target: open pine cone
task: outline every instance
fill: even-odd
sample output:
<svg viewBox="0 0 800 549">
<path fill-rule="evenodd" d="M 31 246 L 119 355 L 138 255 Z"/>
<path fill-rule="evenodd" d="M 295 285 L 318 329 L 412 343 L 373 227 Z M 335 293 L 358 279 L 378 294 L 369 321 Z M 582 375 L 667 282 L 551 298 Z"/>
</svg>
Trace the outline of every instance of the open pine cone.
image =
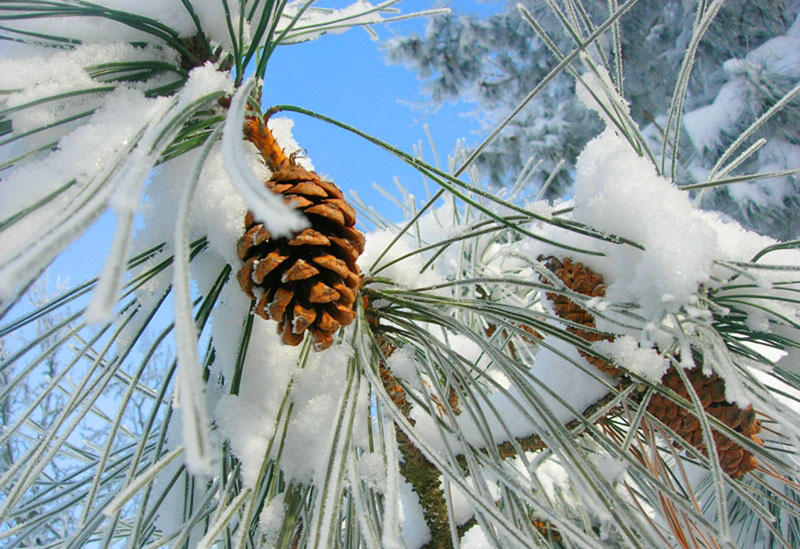
<svg viewBox="0 0 800 549">
<path fill-rule="evenodd" d="M 354 306 L 360 280 L 359 270 L 356 260 L 363 251 L 365 240 L 363 234 L 355 228 L 356 217 L 353 208 L 346 202 L 340 189 L 331 182 L 323 180 L 314 172 L 306 170 L 284 155 L 265 126 L 255 117 L 246 122 L 245 135 L 259 150 L 274 174 L 264 184 L 273 192 L 284 195 L 286 203 L 302 211 L 312 225 L 289 238 L 272 238 L 266 228 L 248 212 L 245 218 L 245 232 L 237 244 L 237 254 L 244 263 L 236 276 L 242 289 L 250 298 L 257 299 L 255 311 L 262 318 L 276 320 L 284 344 L 297 345 L 303 340 L 306 330 L 311 333 L 316 351 L 331 346 L 334 332 L 355 318 Z"/>
<path fill-rule="evenodd" d="M 725 399 L 725 381 L 716 374 L 707 375 L 702 372 L 702 367 L 698 366 L 685 372 L 701 401 L 704 411 L 755 442 L 762 443 L 756 435 L 762 430 L 752 406 L 743 409 Z M 659 394 L 654 394 L 647 407 L 648 412 L 697 449 L 707 455 L 700 422 L 694 413 Z M 568 258 L 540 257 L 539 260 L 546 260 L 545 265 L 571 290 L 592 297 L 605 295 L 605 286 L 602 275 L 593 271 L 581 263 L 572 261 Z M 711 429 L 722 469 L 733 478 L 739 478 L 744 474 L 758 467 L 758 462 L 751 453 L 717 430 Z M 594 317 L 567 297 L 548 291 L 547 296 L 553 303 L 556 314 L 562 318 L 590 328 L 595 328 Z M 688 391 L 679 373 L 671 365 L 660 382 L 686 399 L 690 400 Z M 623 371 L 596 357 L 581 352 L 582 356 L 601 371 L 613 376 L 623 375 Z M 613 337 L 569 326 L 568 331 L 588 341 L 613 340 Z"/>
</svg>

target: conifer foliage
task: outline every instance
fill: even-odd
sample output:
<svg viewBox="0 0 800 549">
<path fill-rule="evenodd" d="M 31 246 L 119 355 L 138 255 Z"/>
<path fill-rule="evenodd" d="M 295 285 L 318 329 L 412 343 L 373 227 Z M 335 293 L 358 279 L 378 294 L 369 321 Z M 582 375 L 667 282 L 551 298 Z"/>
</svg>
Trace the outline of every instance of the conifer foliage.
<svg viewBox="0 0 800 549">
<path fill-rule="evenodd" d="M 666 18 L 661 34 L 680 65 L 658 107 L 666 116 L 660 141 L 643 128 L 635 92 L 650 84 L 628 56 L 626 32 L 644 21 L 635 1 L 568 1 L 517 7 L 506 19 L 526 42 L 544 44 L 550 69 L 521 86 L 526 95 L 477 150 L 453 150 L 447 171 L 347 123 L 297 105 L 273 105 L 264 83 L 275 48 L 345 30 L 442 12 L 398 13 L 392 2 L 326 7 L 310 1 L 258 0 L 227 1 L 29 0 L 0 2 L 0 391 L 0 544 L 7 547 L 345 548 L 672 547 L 800 547 L 800 414 L 798 241 L 766 238 L 699 206 L 696 192 L 739 181 L 732 173 L 767 143 L 753 140 L 757 129 L 782 144 L 791 138 L 771 123 L 795 115 L 797 79 L 774 89 L 779 96 L 716 155 L 712 170 L 691 185 L 677 185 L 672 176 L 697 168 L 682 151 L 682 116 L 694 129 L 703 120 L 691 100 L 693 67 L 715 63 L 703 48 L 714 38 L 714 20 L 730 15 L 725 1 L 664 3 L 691 17 Z M 422 201 L 408 195 L 394 219 L 357 199 L 352 183 L 321 178 L 290 132 L 296 117 L 313 118 L 407 163 L 435 190 Z M 573 191 L 567 200 L 531 200 L 525 184 L 532 175 L 553 181 L 556 165 L 530 167 L 506 181 L 515 163 L 480 153 L 513 124 L 535 131 L 537 122 L 520 113 L 537 96 L 575 114 L 561 118 L 564 135 L 576 135 L 573 168 L 559 172 Z M 47 266 L 108 211 L 114 213 L 113 237 L 98 275 L 42 299 L 39 286 Z M 485 188 L 486 168 L 506 189 Z M 557 90 L 570 88 L 576 100 L 566 105 Z M 742 37 L 761 35 L 742 20 Z"/>
</svg>

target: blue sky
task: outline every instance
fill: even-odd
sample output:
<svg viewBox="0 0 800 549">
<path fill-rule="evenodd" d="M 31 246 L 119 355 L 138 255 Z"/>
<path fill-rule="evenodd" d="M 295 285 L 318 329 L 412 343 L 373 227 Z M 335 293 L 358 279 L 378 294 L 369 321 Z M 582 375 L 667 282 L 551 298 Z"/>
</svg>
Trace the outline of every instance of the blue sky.
<svg viewBox="0 0 800 549">
<path fill-rule="evenodd" d="M 415 74 L 401 65 L 386 65 L 380 42 L 373 42 L 363 29 L 353 29 L 344 34 L 325 36 L 313 42 L 279 48 L 270 61 L 263 95 L 265 103 L 288 103 L 302 106 L 348 123 L 404 150 L 411 151 L 414 144 L 423 141 L 425 159 L 432 161 L 432 155 L 423 126 L 427 123 L 443 164 L 461 136 L 473 143 L 479 139 L 479 123 L 467 114 L 475 108 L 470 102 L 447 103 L 436 109 L 420 91 L 421 82 Z M 425 196 L 419 174 L 388 154 L 337 128 L 300 116 L 292 116 L 295 120 L 295 137 L 308 153 L 320 173 L 330 175 L 340 187 L 355 189 L 363 199 L 384 211 L 393 207 L 378 193 L 372 190 L 373 181 L 396 193 L 393 177 L 397 175 L 402 185 L 419 197 Z M 414 32 L 424 34 L 426 19 L 416 19 L 374 28 L 383 39 Z M 497 11 L 504 4 L 460 0 L 452 3 L 457 11 L 484 15 Z M 398 5 L 406 13 L 436 6 L 434 1 L 403 1 Z"/>
<path fill-rule="evenodd" d="M 416 143 L 423 143 L 425 160 L 433 159 L 423 125 L 427 123 L 443 164 L 461 136 L 474 144 L 481 139 L 479 123 L 467 114 L 474 109 L 474 104 L 462 102 L 445 104 L 438 108 L 423 108 L 427 99 L 420 89 L 422 83 L 413 72 L 400 65 L 386 65 L 381 47 L 382 40 L 415 32 L 423 35 L 426 24 L 425 19 L 414 19 L 375 27 L 381 41 L 373 41 L 364 29 L 354 28 L 342 34 L 328 35 L 311 42 L 279 47 L 270 59 L 262 95 L 265 107 L 275 104 L 294 104 L 348 123 L 410 153 Z M 344 190 L 354 189 L 364 200 L 390 219 L 400 221 L 402 216 L 398 208 L 371 187 L 375 182 L 396 195 L 395 178 L 410 192 L 423 199 L 425 194 L 421 176 L 392 155 L 340 129 L 301 115 L 292 114 L 295 138 L 306 151 L 320 173 L 330 177 Z M 73 284 L 96 275 L 101 267 L 114 230 L 114 215 L 107 213 L 56 260 L 50 269 L 51 286 L 58 277 L 68 277 Z M 486 15 L 501 10 L 505 2 L 482 2 L 474 0 L 457 0 L 449 3 L 455 11 Z M 405 13 L 449 4 L 430 0 L 405 0 L 397 5 Z M 319 6 L 342 7 L 351 4 L 353 0 L 320 0 Z"/>
</svg>

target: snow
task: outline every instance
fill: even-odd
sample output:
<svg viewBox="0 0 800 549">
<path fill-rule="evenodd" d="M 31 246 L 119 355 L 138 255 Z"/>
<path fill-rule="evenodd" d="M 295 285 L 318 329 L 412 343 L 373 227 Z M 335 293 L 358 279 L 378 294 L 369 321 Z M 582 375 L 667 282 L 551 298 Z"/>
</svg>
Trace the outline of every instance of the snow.
<svg viewBox="0 0 800 549">
<path fill-rule="evenodd" d="M 240 195 L 236 193 L 225 170 L 222 156 L 221 145 L 217 144 L 212 150 L 204 166 L 192 204 L 192 233 L 195 239 L 205 234 L 208 238 L 209 248 L 221 257 L 224 262 L 234 266 L 239 264 L 239 259 L 235 252 L 237 240 L 244 230 L 244 218 L 247 208 Z M 251 168 L 262 180 L 267 178 L 266 168 L 259 162 L 254 148 L 250 147 L 246 158 Z"/>
<path fill-rule="evenodd" d="M 347 345 L 335 345 L 324 351 L 311 353 L 301 362 L 301 347 L 284 346 L 275 332 L 275 323 L 255 317 L 238 395 L 222 394 L 214 409 L 214 417 L 221 437 L 229 441 L 234 454 L 241 460 L 244 486 L 252 487 L 262 463 L 269 441 L 275 436 L 280 407 L 286 395 L 293 409 L 286 428 L 292 435 L 285 438 L 280 466 L 287 478 L 305 482 L 321 479 L 327 467 L 328 448 L 332 442 L 331 418 L 335 418 L 347 384 L 347 364 L 353 350 Z M 353 429 L 353 441 L 356 446 L 367 447 L 368 395 L 364 385 L 358 397 L 355 425 Z M 231 364 L 227 361 L 234 357 L 231 347 L 222 357 L 224 364 L 215 366 L 216 372 L 231 372 Z M 223 335 L 226 331 L 240 328 L 228 326 L 215 333 L 215 337 Z M 215 324 L 222 324 L 225 317 L 215 318 Z M 231 345 L 238 345 L 239 337 Z M 242 293 L 236 287 L 232 292 Z"/>
<path fill-rule="evenodd" d="M 165 99 L 146 99 L 140 91 L 129 89 L 115 90 L 108 99 L 107 103 L 83 124 L 62 138 L 58 148 L 44 157 L 25 164 L 4 175 L 4 183 L 0 188 L 0 218 L 4 219 L 23 208 L 36 202 L 71 180 L 75 179 L 75 185 L 57 198 L 58 204 L 47 208 L 47 213 L 32 216 L 52 219 L 54 213 L 60 210 L 99 174 L 109 171 L 121 152 L 126 151 L 137 134 L 142 131 L 151 116 L 160 111 L 165 103 Z M 0 244 L 0 253 L 5 256 L 10 253 L 9 249 L 18 239 L 4 239 Z M 22 220 L 14 230 L 25 231 L 21 227 L 29 222 Z M 36 181 L 38 185 L 30 185 L 30 181 Z"/>
<path fill-rule="evenodd" d="M 611 357 L 615 364 L 623 365 L 625 369 L 646 379 L 654 384 L 658 384 L 670 365 L 667 359 L 659 355 L 657 350 L 639 346 L 638 342 L 628 335 L 618 337 L 613 341 L 596 341 L 591 346 L 600 353 Z"/>
<path fill-rule="evenodd" d="M 423 511 L 418 498 L 411 485 L 404 479 L 400 479 L 399 486 L 400 505 L 399 512 L 402 521 L 401 530 L 401 534 L 406 547 L 411 548 L 420 547 L 431 539 L 430 531 L 425 521 Z"/>
<path fill-rule="evenodd" d="M 365 482 L 370 489 L 379 492 L 384 492 L 386 487 L 386 468 L 383 461 L 383 455 L 378 452 L 365 452 L 358 457 L 358 470 L 360 479 Z"/>
<path fill-rule="evenodd" d="M 485 534 L 480 526 L 476 524 L 465 533 L 460 543 L 461 549 L 492 549 L 492 546 Z"/>
<path fill-rule="evenodd" d="M 238 395 L 223 395 L 214 409 L 214 417 L 222 438 L 229 441 L 234 452 L 242 463 L 242 475 L 247 487 L 256 479 L 268 442 L 274 435 L 282 398 L 295 370 L 299 349 L 281 345 L 273 327 L 261 318 L 254 318 L 253 329 L 244 366 L 244 375 Z M 231 364 L 225 364 L 223 368 L 231 372 Z M 240 419 L 244 417 L 253 419 L 245 422 Z"/>
<path fill-rule="evenodd" d="M 591 64 L 593 71 L 588 71 L 582 75 L 580 80 L 576 81 L 575 93 L 579 101 L 587 108 L 596 112 L 603 120 L 608 128 L 614 125 L 611 115 L 621 109 L 628 113 L 628 102 L 618 94 L 609 74 L 604 68 L 593 63 L 584 55 L 584 61 Z"/>
<path fill-rule="evenodd" d="M 353 3 L 340 9 L 321 8 L 313 8 L 307 9 L 290 33 L 283 40 L 287 43 L 316 39 L 325 33 L 339 33 L 347 31 L 350 25 L 364 25 L 380 23 L 384 20 L 381 11 L 387 11 L 385 7 L 379 10 L 372 4 L 363 0 L 358 0 Z M 278 27 L 279 31 L 284 29 L 296 14 L 307 2 L 303 0 L 295 0 L 287 5 L 281 22 Z"/>
<path fill-rule="evenodd" d="M 67 244 L 78 236 L 104 211 L 113 187 L 105 183 L 110 174 L 120 167 L 122 157 L 130 146 L 127 140 L 143 129 L 148 120 L 142 120 L 142 111 L 146 114 L 154 112 L 145 107 L 135 114 L 126 106 L 118 103 L 99 114 L 100 127 L 85 124 L 73 131 L 68 142 L 45 158 L 14 170 L 2 187 L 10 194 L 26 194 L 19 191 L 30 188 L 30 181 L 50 181 L 57 187 L 74 178 L 76 182 L 71 189 L 15 224 L 12 238 L 8 232 L 0 245 L 0 252 L 9 259 L 0 271 L 0 295 L 9 296 L 13 288 L 22 286 L 45 265 Z M 119 113 L 121 121 L 121 132 L 110 138 L 96 130 L 104 130 L 103 122 L 114 127 L 114 117 Z M 164 104 L 156 100 L 145 104 L 157 112 Z"/>
<path fill-rule="evenodd" d="M 226 7 L 229 13 L 236 39 L 240 38 L 238 31 L 238 23 L 240 15 L 240 3 L 234 2 L 221 2 L 204 1 L 191 3 L 194 9 L 203 30 L 211 43 L 221 45 L 225 51 L 233 51 L 233 38 L 227 22 Z M 242 29 L 242 43 L 247 45 L 250 41 L 250 27 L 245 24 Z"/>
<path fill-rule="evenodd" d="M 285 154 L 290 157 L 294 156 L 296 163 L 309 171 L 315 170 L 312 160 L 304 152 L 302 148 L 295 139 L 292 132 L 294 121 L 290 118 L 277 116 L 273 116 L 269 118 L 267 125 L 278 143 L 280 143 Z"/>
<path fill-rule="evenodd" d="M 90 43 L 79 46 L 71 50 L 54 50 L 50 48 L 30 47 L 20 55 L 8 58 L 0 58 L 0 90 L 19 90 L 4 97 L 6 108 L 19 106 L 54 95 L 87 88 L 104 87 L 104 83 L 91 77 L 85 69 L 91 66 L 113 62 L 140 61 L 159 59 L 169 62 L 176 62 L 174 54 L 149 46 L 143 48 L 121 43 L 95 44 Z M 34 107 L 16 111 L 9 115 L 15 132 L 22 133 L 84 111 L 96 108 L 101 104 L 101 95 L 92 94 L 54 101 L 49 101 Z M 132 83 L 127 86 L 134 89 L 144 89 L 144 83 Z M 40 143 L 46 143 L 39 138 Z"/>
<path fill-rule="evenodd" d="M 705 321 L 709 313 L 698 299 L 699 286 L 715 287 L 733 273 L 715 261 L 748 261 L 756 252 L 776 241 L 746 231 L 716 215 L 697 209 L 687 194 L 659 175 L 647 159 L 637 155 L 614 128 L 608 128 L 587 146 L 577 163 L 575 196 L 569 204 L 535 203 L 536 212 L 547 217 L 564 206 L 574 206 L 574 211 L 562 216 L 632 240 L 644 247 L 613 244 L 566 232 L 543 223 L 536 228 L 547 238 L 605 254 L 600 257 L 576 253 L 575 257 L 604 275 L 607 285 L 606 297 L 589 300 L 588 308 L 614 316 L 618 303 L 637 303 L 641 324 L 624 329 L 599 317 L 597 323 L 623 331 L 613 342 L 595 342 L 595 348 L 629 371 L 657 383 L 670 364 L 651 345 L 666 348 L 674 335 L 667 320 L 675 315 Z M 312 353 L 304 365 L 298 365 L 299 351 L 280 346 L 270 324 L 256 318 L 239 396 L 222 395 L 214 413 L 221 433 L 241 460 L 244 485 L 251 486 L 274 430 L 283 395 L 294 405 L 280 467 L 288 478 L 304 481 L 319 480 L 330 441 L 324 427 L 336 413 L 345 384 L 343 373 L 352 351 L 346 344 L 320 354 Z M 496 443 L 536 432 L 542 422 L 536 405 L 549 409 L 555 420 L 566 424 L 575 415 L 544 387 L 580 412 L 607 394 L 611 380 L 586 363 L 573 346 L 548 338 L 526 372 L 514 372 L 492 363 L 476 342 L 459 334 L 444 336 L 439 328 L 428 327 L 431 336 L 446 344 L 498 385 L 481 386 L 487 402 L 461 402 L 462 409 L 480 405 Z M 450 259 L 444 254 L 434 267 L 418 274 L 428 255 L 416 254 L 381 268 L 417 248 L 416 237 L 426 244 L 457 235 L 456 210 L 447 205 L 427 214 L 379 260 L 379 256 L 397 236 L 397 229 L 380 229 L 367 235 L 367 249 L 358 262 L 366 275 L 389 279 L 395 288 L 413 288 L 443 283 L 458 269 L 458 249 Z M 481 248 L 481 258 L 496 258 L 485 272 L 501 275 L 512 269 L 537 277 L 521 258 L 557 251 L 557 247 L 539 242 L 524 241 Z M 385 365 L 413 391 L 436 393 L 421 371 L 414 345 L 398 346 Z M 430 538 L 416 496 L 401 479 L 402 535 L 408 547 L 418 546 Z M 445 442 L 457 449 L 463 440 L 440 431 L 434 417 L 415 405 L 411 413 L 415 432 L 434 453 L 445 454 Z M 549 459 L 535 470 L 548 495 L 557 499 L 573 488 L 568 469 Z M 230 325 L 235 316 L 223 307 L 219 322 L 222 361 L 214 368 L 227 379 L 240 328 Z M 358 472 L 369 488 L 382 493 L 388 481 L 381 453 L 360 453 Z M 626 472 L 624 463 L 606 454 L 592 454 L 588 458 L 607 484 L 618 487 Z M 470 413 L 463 413 L 452 420 L 465 443 L 485 446 L 485 432 L 479 429 Z M 456 521 L 467 520 L 472 512 L 467 496 L 451 486 Z M 767 271 L 758 274 L 760 289 L 766 291 L 786 273 Z M 488 541 L 477 526 L 468 532 L 462 545 L 479 547 Z M 769 256 L 769 263 L 796 264 L 797 253 L 789 250 Z M 355 445 L 366 444 L 365 425 L 355 426 Z M 358 417 L 369 417 L 366 391 L 360 397 Z M 234 239 L 242 229 L 232 226 L 219 231 Z M 730 383 L 731 398 L 738 398 L 745 389 Z M 221 243 L 210 246 L 219 254 L 230 245 Z M 521 392 L 520 384 L 527 384 L 532 393 Z M 755 313 L 750 322 L 764 322 Z M 244 304 L 231 304 L 232 311 Z"/>
<path fill-rule="evenodd" d="M 500 387 L 488 385 L 479 389 L 487 398 L 470 404 L 480 408 L 496 443 L 508 441 L 512 437 L 526 437 L 538 431 L 543 418 L 536 409 L 536 404 L 549 410 L 559 422 L 566 423 L 575 418 L 574 414 L 542 387 L 547 388 L 580 412 L 603 397 L 608 391 L 608 386 L 603 381 L 610 382 L 611 378 L 599 373 L 582 358 L 574 347 L 560 340 L 548 341 L 551 348 L 543 348 L 538 351 L 535 362 L 526 373 L 532 377 L 521 381 L 517 377 L 512 384 L 499 368 L 492 368 L 486 373 L 493 378 L 505 379 L 506 383 L 499 383 Z M 418 406 L 411 409 L 411 417 L 415 422 L 415 432 L 438 452 L 445 452 L 445 442 L 433 417 Z M 487 445 L 483 432 L 474 421 L 471 414 L 463 412 L 455 418 L 460 435 L 469 443 L 479 448 Z M 459 447 L 458 439 L 453 434 L 446 434 L 446 441 L 453 447 Z M 585 365 L 583 370 L 566 360 Z M 454 348 L 460 350 L 457 344 Z"/>
<path fill-rule="evenodd" d="M 749 86 L 744 82 L 736 80 L 725 84 L 711 104 L 694 110 L 686 114 L 683 118 L 684 127 L 689 135 L 697 150 L 715 151 L 720 145 L 724 131 L 731 132 L 736 124 L 744 114 L 748 113 L 748 96 Z"/>
<path fill-rule="evenodd" d="M 206 95 L 211 93 L 218 92 L 229 94 L 235 90 L 229 74 L 219 70 L 217 66 L 210 62 L 206 63 L 194 68 L 189 72 L 188 79 L 178 94 L 179 102 L 175 109 L 179 110 L 186 107 Z"/>
<path fill-rule="evenodd" d="M 413 255 L 389 265 L 393 261 L 415 250 L 416 247 L 407 233 L 403 235 L 387 250 L 388 245 L 397 237 L 399 231 L 391 229 L 381 229 L 367 234 L 364 252 L 358 259 L 358 264 L 365 277 L 378 277 L 391 279 L 393 286 L 404 288 L 412 288 L 425 287 L 442 283 L 443 279 L 428 268 L 424 273 L 419 273 L 426 259 L 420 254 Z M 373 269 L 373 264 L 380 258 L 380 260 Z"/>
<path fill-rule="evenodd" d="M 386 360 L 386 366 L 394 375 L 413 387 L 419 388 L 418 373 L 420 367 L 414 356 L 414 350 L 412 346 L 404 346 L 395 350 Z"/>
<path fill-rule="evenodd" d="M 620 302 L 631 301 L 641 303 L 643 315 L 649 319 L 658 318 L 667 312 L 674 312 L 694 295 L 699 284 L 708 280 L 716 256 L 715 234 L 705 221 L 703 213 L 693 207 L 687 194 L 656 173 L 655 168 L 646 158 L 638 156 L 628 143 L 612 129 L 608 129 L 588 144 L 577 160 L 575 186 L 575 219 L 608 233 L 626 237 L 644 246 L 643 251 L 628 245 L 607 247 L 609 270 L 604 271 L 613 282 L 609 284 L 606 295 L 609 300 Z"/>
<path fill-rule="evenodd" d="M 46 17 L 15 20 L 8 23 L 7 27 L 23 31 L 47 34 L 101 44 L 120 42 L 131 43 L 138 42 L 161 43 L 160 39 L 152 34 L 108 17 L 75 15 L 71 17 Z M 220 45 L 228 52 L 232 51 L 234 40 L 248 46 L 266 6 L 261 4 L 251 21 L 244 20 L 240 30 L 239 23 L 240 15 L 239 2 L 228 2 L 204 1 L 190 3 L 204 33 L 212 44 Z M 308 9 L 297 22 L 294 31 L 284 38 L 285 43 L 315 39 L 325 32 L 344 32 L 353 24 L 379 23 L 384 19 L 380 12 L 370 3 L 360 0 L 343 8 L 337 9 L 315 8 Z M 179 0 L 161 0 L 157 2 L 143 2 L 136 0 L 100 0 L 94 3 L 108 9 L 146 17 L 173 30 L 181 38 L 188 38 L 197 34 L 197 27 L 184 3 Z M 279 23 L 275 36 L 279 36 L 300 8 L 308 2 L 304 0 L 294 0 L 287 5 Z M 228 24 L 228 16 L 232 25 L 234 37 Z"/>
<path fill-rule="evenodd" d="M 143 30 L 139 30 L 122 22 L 115 21 L 112 17 L 74 15 L 70 17 L 45 17 L 14 20 L 7 26 L 14 29 L 58 36 L 80 40 L 81 42 L 106 43 L 125 42 L 129 43 L 140 42 L 160 42 L 154 35 Z M 96 3 L 108 9 L 131 13 L 147 17 L 168 25 L 182 37 L 189 37 L 197 31 L 187 11 L 179 0 L 161 0 L 157 2 L 144 2 L 133 0 L 102 0 Z"/>
<path fill-rule="evenodd" d="M 265 547 L 276 547 L 278 542 L 283 519 L 285 514 L 284 493 L 279 493 L 274 496 L 264 507 L 259 517 L 259 530 L 263 533 L 264 537 L 263 542 Z"/>
<path fill-rule="evenodd" d="M 473 517 L 474 513 L 473 507 L 469 499 L 461 488 L 453 483 L 448 483 L 451 497 L 451 515 L 453 520 L 457 525 L 461 525 Z M 472 480 L 465 476 L 465 482 L 471 484 Z"/>
<path fill-rule="evenodd" d="M 627 470 L 626 463 L 619 458 L 605 453 L 595 453 L 589 455 L 589 459 L 606 482 L 612 486 L 620 483 L 625 475 Z"/>
<path fill-rule="evenodd" d="M 742 58 L 730 58 L 722 65 L 727 80 L 711 103 L 688 112 L 683 118 L 684 127 L 696 149 L 702 153 L 700 158 L 694 158 L 688 170 L 700 181 L 709 177 L 709 169 L 702 161 L 707 157 L 716 158 L 720 149 L 725 146 L 751 122 L 788 90 L 790 84 L 800 78 L 800 16 L 784 35 L 773 37 L 750 51 Z M 781 207 L 787 197 L 795 192 L 789 176 L 776 179 L 772 178 L 731 185 L 726 189 L 738 203 Z M 763 173 L 771 171 L 796 168 L 800 163 L 800 152 L 796 144 L 788 142 L 777 132 L 767 132 L 769 140 L 764 148 L 752 155 L 757 168 L 749 170 Z M 723 175 L 711 173 L 712 177 Z"/>
<path fill-rule="evenodd" d="M 795 19 L 793 24 L 784 35 L 773 37 L 749 52 L 743 60 L 734 59 L 727 61 L 723 67 L 730 75 L 736 75 L 766 69 L 790 78 L 800 78 L 800 16 Z"/>
<path fill-rule="evenodd" d="M 736 200 L 742 203 L 751 202 L 755 204 L 777 204 L 784 200 L 785 195 L 791 189 L 790 185 L 793 177 L 788 175 L 759 180 L 757 184 L 735 184 L 729 186 L 728 191 Z M 784 170 L 797 169 L 800 164 L 800 145 L 778 137 L 772 137 L 758 152 L 758 158 L 759 164 L 758 173 L 766 173 Z"/>
</svg>

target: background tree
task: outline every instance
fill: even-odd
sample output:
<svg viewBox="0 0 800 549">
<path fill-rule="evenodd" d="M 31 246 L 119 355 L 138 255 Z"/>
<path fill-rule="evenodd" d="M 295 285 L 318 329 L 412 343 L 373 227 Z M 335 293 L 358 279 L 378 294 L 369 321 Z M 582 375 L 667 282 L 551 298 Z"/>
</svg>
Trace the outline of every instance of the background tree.
<svg viewBox="0 0 800 549">
<path fill-rule="evenodd" d="M 686 133 L 680 141 L 681 168 L 673 177 L 685 183 L 706 181 L 718 157 L 750 124 L 797 84 L 797 16 L 800 6 L 796 1 L 725 1 L 698 47 L 684 101 Z M 425 79 L 424 91 L 437 103 L 464 96 L 476 102 L 475 114 L 488 130 L 504 119 L 549 72 L 556 62 L 549 47 L 518 15 L 515 2 L 507 2 L 505 11 L 487 18 L 454 13 L 431 18 L 425 36 L 413 35 L 390 40 L 385 44 L 388 60 L 405 64 Z M 598 121 L 575 100 L 574 80 L 563 72 L 505 126 L 501 133 L 476 160 L 494 186 L 506 185 L 532 161 L 540 168 L 530 176 L 530 192 L 534 193 L 553 175 L 544 195 L 553 198 L 569 194 L 575 158 L 599 129 Z M 603 53 L 612 57 L 616 39 L 624 63 L 612 75 L 624 91 L 633 119 L 643 128 L 655 150 L 661 148 L 668 108 L 695 20 L 695 4 L 677 0 L 657 3 L 638 2 L 621 21 L 618 35 L 603 42 Z M 765 126 L 750 135 L 749 144 L 766 135 L 771 143 L 739 165 L 736 174 L 770 173 L 791 170 L 791 174 L 715 189 L 703 196 L 703 206 L 726 212 L 757 231 L 782 239 L 795 238 L 800 230 L 795 214 L 797 190 L 797 102 L 796 98 Z M 522 3 L 553 35 L 554 45 L 565 53 L 575 46 L 575 40 L 545 1 L 526 1 Z M 583 2 L 580 9 L 562 8 L 583 37 L 605 16 L 608 2 Z"/>
</svg>

